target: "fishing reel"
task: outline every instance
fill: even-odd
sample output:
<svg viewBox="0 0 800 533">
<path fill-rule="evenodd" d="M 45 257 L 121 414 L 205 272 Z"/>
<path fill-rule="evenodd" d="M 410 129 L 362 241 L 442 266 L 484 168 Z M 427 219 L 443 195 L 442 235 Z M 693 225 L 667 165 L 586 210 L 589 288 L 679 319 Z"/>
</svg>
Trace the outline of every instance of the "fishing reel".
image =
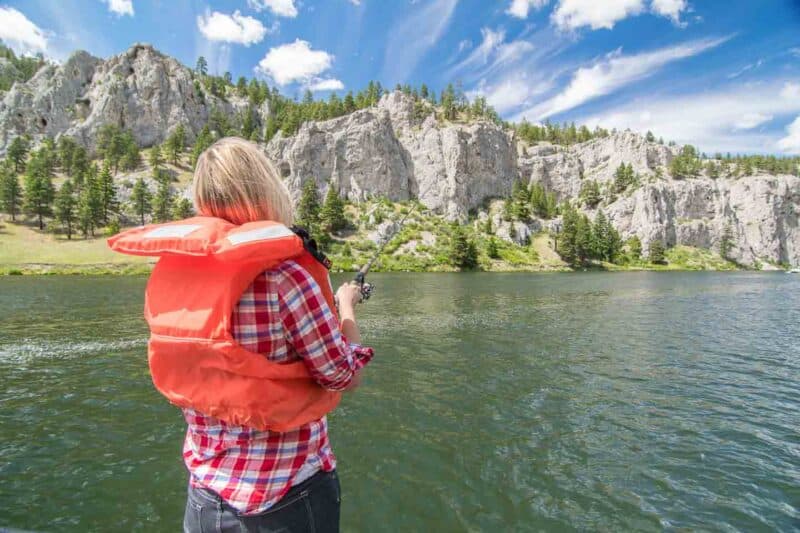
<svg viewBox="0 0 800 533">
<path fill-rule="evenodd" d="M 375 286 L 365 280 L 366 274 L 362 272 L 358 272 L 355 277 L 354 282 L 358 284 L 360 288 L 361 294 L 361 302 L 366 302 L 370 297 Z"/>
</svg>

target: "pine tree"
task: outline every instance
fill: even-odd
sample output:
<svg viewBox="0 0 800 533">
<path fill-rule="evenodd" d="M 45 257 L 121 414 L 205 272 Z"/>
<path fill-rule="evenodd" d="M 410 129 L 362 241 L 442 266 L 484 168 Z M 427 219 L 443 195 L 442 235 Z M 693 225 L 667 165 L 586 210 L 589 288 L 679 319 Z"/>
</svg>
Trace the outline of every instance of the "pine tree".
<svg viewBox="0 0 800 533">
<path fill-rule="evenodd" d="M 78 224 L 85 238 L 90 235 L 94 236 L 95 229 L 102 219 L 102 196 L 98 176 L 97 166 L 93 163 L 86 172 L 84 179 L 84 185 L 79 196 L 78 207 Z"/>
<path fill-rule="evenodd" d="M 60 188 L 56 197 L 55 203 L 56 217 L 59 222 L 63 225 L 67 233 L 68 240 L 70 240 L 73 233 L 73 225 L 76 220 L 76 200 L 74 194 L 74 188 L 71 180 L 66 180 Z"/>
<path fill-rule="evenodd" d="M 578 233 L 577 235 L 579 215 L 577 211 L 569 205 L 565 205 L 562 209 L 563 216 L 562 227 L 559 237 L 557 249 L 558 253 L 565 262 L 571 265 L 577 265 L 579 261 L 578 244 Z"/>
<path fill-rule="evenodd" d="M 655 137 L 652 132 L 648 130 L 645 138 L 647 142 L 655 142 Z"/>
<path fill-rule="evenodd" d="M 19 136 L 14 138 L 9 147 L 7 153 L 8 159 L 14 163 L 14 169 L 17 174 L 19 174 L 25 171 L 25 164 L 30 148 L 29 141 L 24 137 Z"/>
<path fill-rule="evenodd" d="M 174 220 L 182 220 L 191 217 L 193 213 L 193 209 L 191 201 L 184 197 L 177 197 L 173 204 L 172 212 L 172 216 Z"/>
<path fill-rule="evenodd" d="M 123 135 L 123 153 L 120 164 L 124 170 L 131 171 L 139 167 L 141 163 L 141 155 L 138 146 L 130 132 L 126 132 Z"/>
<path fill-rule="evenodd" d="M 16 216 L 20 209 L 22 197 L 22 192 L 17 174 L 12 163 L 7 161 L 0 166 L 0 208 L 7 214 L 11 215 L 12 221 L 16 221 Z"/>
<path fill-rule="evenodd" d="M 38 223 L 40 231 L 44 229 L 44 217 L 52 214 L 52 205 L 55 194 L 49 164 L 44 153 L 41 150 L 33 154 L 27 165 L 25 177 L 24 206 L 25 211 L 38 218 Z"/>
<path fill-rule="evenodd" d="M 297 223 L 310 231 L 314 230 L 319 222 L 320 208 L 315 179 L 307 179 L 303 186 L 300 200 L 297 209 Z"/>
<path fill-rule="evenodd" d="M 102 223 L 107 224 L 110 219 L 109 214 L 114 211 L 118 210 L 119 205 L 116 188 L 108 163 L 106 163 L 100 173 L 99 178 L 99 184 L 102 218 Z"/>
<path fill-rule="evenodd" d="M 322 207 L 319 213 L 319 217 L 323 230 L 330 233 L 338 231 L 344 228 L 347 223 L 344 210 L 344 203 L 333 185 L 329 184 L 327 193 Z"/>
<path fill-rule="evenodd" d="M 641 257 L 642 251 L 642 245 L 641 241 L 638 236 L 634 236 L 627 240 L 627 244 L 629 255 L 634 261 L 638 261 Z"/>
<path fill-rule="evenodd" d="M 206 60 L 203 56 L 199 56 L 196 65 L 196 69 L 195 67 L 196 72 L 202 76 L 206 76 L 208 69 L 208 64 Z"/>
<path fill-rule="evenodd" d="M 527 188 L 521 180 L 516 180 L 512 187 L 511 210 L 512 217 L 515 219 L 524 221 L 530 218 L 530 193 Z"/>
<path fill-rule="evenodd" d="M 170 220 L 173 198 L 169 180 L 169 176 L 165 173 L 157 170 L 154 177 L 158 184 L 157 191 L 152 203 L 154 219 L 158 222 L 166 222 Z"/>
<path fill-rule="evenodd" d="M 725 259 L 730 260 L 729 254 L 732 249 L 734 245 L 734 238 L 732 229 L 729 223 L 725 226 L 720 240 L 719 249 L 720 256 Z"/>
<path fill-rule="evenodd" d="M 150 165 L 154 171 L 158 171 L 164 162 L 163 159 L 160 146 L 158 144 L 154 144 L 150 150 L 149 155 L 149 161 Z"/>
<path fill-rule="evenodd" d="M 241 76 L 237 79 L 236 90 L 238 97 L 245 97 L 247 94 L 247 81 L 245 77 Z"/>
<path fill-rule="evenodd" d="M 455 223 L 451 225 L 451 230 L 449 252 L 449 258 L 451 265 L 461 269 L 471 269 L 476 267 L 478 263 L 478 258 L 477 249 L 473 240 L 469 238 L 465 230 L 461 225 Z"/>
<path fill-rule="evenodd" d="M 650 243 L 649 254 L 649 262 L 656 264 L 661 264 L 665 262 L 665 248 L 663 243 L 659 240 L 654 240 Z"/>
<path fill-rule="evenodd" d="M 70 176 L 76 189 L 80 190 L 83 186 L 84 177 L 89 167 L 89 162 L 85 147 L 78 145 L 72 153 L 72 162 L 69 176 Z"/>
<path fill-rule="evenodd" d="M 134 185 L 131 198 L 132 208 L 134 212 L 140 219 L 141 225 L 145 225 L 145 215 L 149 215 L 152 211 L 151 202 L 152 196 L 143 178 L 140 176 Z"/>
<path fill-rule="evenodd" d="M 600 189 L 598 183 L 594 180 L 584 180 L 581 185 L 580 197 L 588 207 L 593 208 L 599 204 L 601 200 Z"/>
<path fill-rule="evenodd" d="M 197 138 L 194 145 L 191 158 L 192 168 L 196 165 L 197 160 L 202 153 L 204 151 L 214 142 L 208 126 L 206 124 L 203 128 Z"/>
</svg>

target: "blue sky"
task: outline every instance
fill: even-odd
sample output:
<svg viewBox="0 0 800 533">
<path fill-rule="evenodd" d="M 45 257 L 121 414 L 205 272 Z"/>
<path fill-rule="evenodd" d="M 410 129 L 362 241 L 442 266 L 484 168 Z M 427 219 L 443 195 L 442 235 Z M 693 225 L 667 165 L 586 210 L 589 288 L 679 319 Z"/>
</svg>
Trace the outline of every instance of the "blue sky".
<svg viewBox="0 0 800 533">
<path fill-rule="evenodd" d="M 40 52 L 61 61 L 77 48 L 105 57 L 121 52 L 135 42 L 148 42 L 192 67 L 200 54 L 207 58 L 213 72 L 264 78 L 291 97 L 310 87 L 324 97 L 331 88 L 341 93 L 362 88 L 373 78 L 392 88 L 397 82 L 440 88 L 457 81 L 469 95 L 484 94 L 506 120 L 567 121 L 652 132 L 667 139 L 696 144 L 704 151 L 800 154 L 800 0 L 392 0 L 0 0 L 0 38 L 20 52 Z"/>
</svg>

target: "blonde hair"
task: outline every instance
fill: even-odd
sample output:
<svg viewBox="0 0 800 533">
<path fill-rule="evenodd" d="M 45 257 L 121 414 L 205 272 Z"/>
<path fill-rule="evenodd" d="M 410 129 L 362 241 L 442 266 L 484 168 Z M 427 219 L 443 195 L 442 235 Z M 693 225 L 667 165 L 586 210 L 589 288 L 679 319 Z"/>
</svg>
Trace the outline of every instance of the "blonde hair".
<svg viewBox="0 0 800 533">
<path fill-rule="evenodd" d="M 262 220 L 272 220 L 288 226 L 293 223 L 293 210 L 288 190 L 274 166 L 256 144 L 237 137 L 227 137 L 219 140 L 203 152 L 198 158 L 193 179 L 193 193 L 195 209 L 200 215 L 217 217 L 238 224 Z"/>
</svg>

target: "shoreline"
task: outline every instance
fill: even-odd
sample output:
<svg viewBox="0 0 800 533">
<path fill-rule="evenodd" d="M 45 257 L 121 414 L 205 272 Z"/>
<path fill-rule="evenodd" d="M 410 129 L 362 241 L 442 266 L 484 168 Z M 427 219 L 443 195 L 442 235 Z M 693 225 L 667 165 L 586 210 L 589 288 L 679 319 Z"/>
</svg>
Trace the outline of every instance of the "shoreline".
<svg viewBox="0 0 800 533">
<path fill-rule="evenodd" d="M 780 269 L 723 268 L 695 268 L 678 265 L 663 265 L 592 265 L 580 268 L 559 267 L 539 268 L 479 269 L 459 271 L 454 269 L 407 270 L 373 269 L 372 273 L 448 273 L 465 272 L 495 274 L 520 273 L 595 273 L 600 272 L 617 273 L 640 272 L 786 272 Z M 97 275 L 136 276 L 149 275 L 155 263 L 143 263 L 105 263 L 83 264 L 29 263 L 22 264 L 0 265 L 0 276 L 88 276 Z M 333 268 L 331 274 L 355 272 L 357 270 L 342 270 Z"/>
</svg>

